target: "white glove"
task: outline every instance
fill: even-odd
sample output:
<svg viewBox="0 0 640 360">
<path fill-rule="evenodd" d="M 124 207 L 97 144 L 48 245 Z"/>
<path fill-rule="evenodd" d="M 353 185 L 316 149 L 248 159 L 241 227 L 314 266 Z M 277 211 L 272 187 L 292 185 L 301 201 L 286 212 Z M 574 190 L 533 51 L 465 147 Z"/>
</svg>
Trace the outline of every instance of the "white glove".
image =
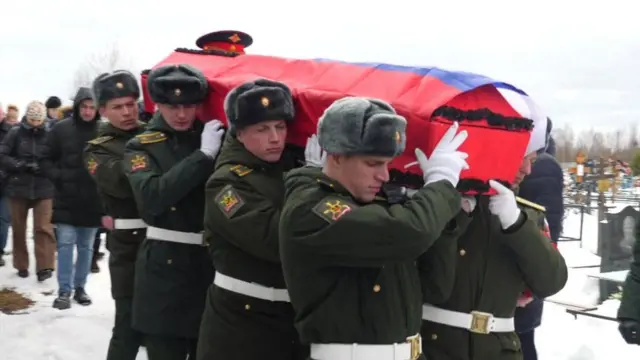
<svg viewBox="0 0 640 360">
<path fill-rule="evenodd" d="M 201 136 L 201 142 L 200 151 L 212 159 L 216 157 L 221 147 L 222 143 L 222 138 L 225 131 L 223 127 L 223 123 L 218 120 L 211 120 L 205 124 Z"/>
<path fill-rule="evenodd" d="M 516 223 L 521 213 L 516 201 L 515 194 L 508 188 L 498 182 L 493 180 L 489 180 L 489 186 L 497 192 L 497 194 L 490 197 L 489 208 L 490 212 L 499 218 L 503 230 L 507 229 Z"/>
<path fill-rule="evenodd" d="M 305 158 L 306 166 L 317 167 L 323 167 L 326 161 L 326 153 L 321 148 L 319 144 L 318 139 L 316 133 L 308 139 L 305 150 Z"/>
<path fill-rule="evenodd" d="M 461 200 L 461 206 L 464 211 L 468 214 L 470 214 L 475 209 L 477 202 L 476 198 L 472 196 L 463 196 Z"/>
<path fill-rule="evenodd" d="M 447 131 L 436 146 L 429 160 L 426 156 L 419 148 L 415 148 L 415 154 L 419 164 L 423 172 L 425 186 L 433 182 L 441 180 L 448 180 L 454 187 L 458 184 L 461 171 L 470 168 L 466 161 L 468 154 L 457 150 L 466 139 L 468 135 L 466 131 L 462 131 L 456 135 L 458 128 L 458 124 L 456 121 Z"/>
</svg>

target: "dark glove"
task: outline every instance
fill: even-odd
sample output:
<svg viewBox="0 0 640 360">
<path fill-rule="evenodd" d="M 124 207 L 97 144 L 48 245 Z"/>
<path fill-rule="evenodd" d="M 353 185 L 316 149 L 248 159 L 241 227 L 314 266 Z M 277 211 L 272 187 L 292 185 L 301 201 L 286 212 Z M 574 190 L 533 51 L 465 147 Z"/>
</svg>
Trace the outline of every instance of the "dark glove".
<svg viewBox="0 0 640 360">
<path fill-rule="evenodd" d="M 34 162 L 26 164 L 26 170 L 32 173 L 37 174 L 40 172 L 40 168 L 38 163 Z"/>
<path fill-rule="evenodd" d="M 619 331 L 624 339 L 628 344 L 633 344 L 640 345 L 640 323 L 634 320 L 621 320 L 619 326 Z"/>
</svg>

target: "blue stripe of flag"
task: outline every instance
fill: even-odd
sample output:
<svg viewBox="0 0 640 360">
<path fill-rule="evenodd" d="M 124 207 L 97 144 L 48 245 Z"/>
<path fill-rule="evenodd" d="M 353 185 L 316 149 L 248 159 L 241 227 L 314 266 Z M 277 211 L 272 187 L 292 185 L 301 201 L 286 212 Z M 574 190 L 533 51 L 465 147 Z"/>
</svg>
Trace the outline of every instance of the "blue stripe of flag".
<svg viewBox="0 0 640 360">
<path fill-rule="evenodd" d="M 498 88 L 507 89 L 521 94 L 526 96 L 527 94 L 523 91 L 510 84 L 494 80 L 485 76 L 467 72 L 446 70 L 435 67 L 424 67 L 406 66 L 380 63 L 358 62 L 356 63 L 323 58 L 313 59 L 319 62 L 335 62 L 348 64 L 365 67 L 371 67 L 385 71 L 409 72 L 421 76 L 431 76 L 438 79 L 444 83 L 457 89 L 463 92 L 469 91 L 476 88 L 484 85 L 491 84 Z"/>
</svg>

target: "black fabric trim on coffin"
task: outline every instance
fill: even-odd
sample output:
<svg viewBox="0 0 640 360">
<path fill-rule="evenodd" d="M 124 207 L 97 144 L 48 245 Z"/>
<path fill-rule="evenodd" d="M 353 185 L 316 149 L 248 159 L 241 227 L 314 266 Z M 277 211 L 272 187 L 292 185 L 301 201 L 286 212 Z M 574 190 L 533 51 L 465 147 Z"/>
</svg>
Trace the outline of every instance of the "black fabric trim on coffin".
<svg viewBox="0 0 640 360">
<path fill-rule="evenodd" d="M 148 75 L 151 71 L 151 69 L 146 69 L 141 71 L 141 75 Z"/>
<path fill-rule="evenodd" d="M 507 130 L 511 131 L 518 130 L 527 130 L 529 131 L 533 129 L 533 120 L 520 117 L 509 117 L 495 113 L 488 108 L 484 108 L 473 110 L 463 110 L 449 106 L 442 106 L 433 111 L 432 118 L 441 117 L 448 120 L 456 122 L 467 121 L 472 122 L 486 120 L 490 126 L 499 127 L 503 127 Z"/>
<path fill-rule="evenodd" d="M 399 185 L 406 186 L 410 188 L 418 189 L 424 186 L 424 181 L 422 176 L 420 175 L 408 172 L 403 172 L 396 169 L 390 169 L 389 173 L 390 177 L 389 183 Z M 456 187 L 458 191 L 463 193 L 471 191 L 475 191 L 480 194 L 484 194 L 490 192 L 490 187 L 487 181 L 476 179 L 461 179 Z M 502 180 L 496 180 L 507 188 L 512 188 L 509 182 Z"/>
<path fill-rule="evenodd" d="M 202 55 L 213 55 L 229 57 L 235 57 L 242 54 L 238 53 L 228 52 L 220 50 L 209 50 L 193 49 L 181 48 L 177 48 L 173 51 L 177 52 L 193 54 Z"/>
</svg>

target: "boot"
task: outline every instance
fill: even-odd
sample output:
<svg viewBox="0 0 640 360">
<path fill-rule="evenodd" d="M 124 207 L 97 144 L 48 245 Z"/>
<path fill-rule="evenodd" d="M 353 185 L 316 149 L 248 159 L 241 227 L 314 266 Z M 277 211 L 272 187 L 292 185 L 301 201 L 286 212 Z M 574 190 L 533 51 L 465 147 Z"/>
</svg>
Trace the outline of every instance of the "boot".
<svg viewBox="0 0 640 360">
<path fill-rule="evenodd" d="M 73 299 L 81 305 L 86 306 L 93 304 L 91 299 L 88 295 L 83 288 L 79 287 L 77 289 L 76 287 L 73 297 Z"/>
<path fill-rule="evenodd" d="M 55 308 L 59 310 L 65 310 L 70 308 L 71 307 L 70 294 L 66 292 L 61 292 L 58 297 L 54 300 L 53 304 L 53 308 Z"/>
<path fill-rule="evenodd" d="M 19 277 L 23 278 L 27 278 L 29 275 L 29 271 L 27 270 L 19 270 L 18 273 L 17 273 Z"/>
<path fill-rule="evenodd" d="M 98 273 L 100 272 L 100 268 L 98 264 L 98 260 L 96 256 L 94 256 L 92 260 L 91 268 L 91 272 L 94 273 Z"/>
<path fill-rule="evenodd" d="M 50 269 L 45 269 L 37 272 L 37 278 L 38 282 L 42 282 L 52 277 L 52 270 Z"/>
</svg>

